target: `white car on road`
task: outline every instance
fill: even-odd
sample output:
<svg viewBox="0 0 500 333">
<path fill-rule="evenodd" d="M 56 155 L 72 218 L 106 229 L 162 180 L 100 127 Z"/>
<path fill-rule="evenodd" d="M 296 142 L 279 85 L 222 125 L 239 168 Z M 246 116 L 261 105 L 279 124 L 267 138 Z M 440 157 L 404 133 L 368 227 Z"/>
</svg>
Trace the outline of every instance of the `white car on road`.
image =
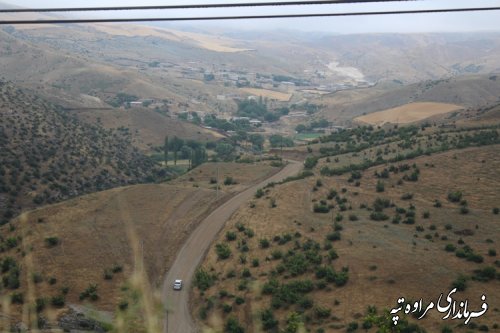
<svg viewBox="0 0 500 333">
<path fill-rule="evenodd" d="M 182 288 L 182 280 L 175 280 L 173 285 L 173 289 L 176 290 L 181 290 Z"/>
</svg>

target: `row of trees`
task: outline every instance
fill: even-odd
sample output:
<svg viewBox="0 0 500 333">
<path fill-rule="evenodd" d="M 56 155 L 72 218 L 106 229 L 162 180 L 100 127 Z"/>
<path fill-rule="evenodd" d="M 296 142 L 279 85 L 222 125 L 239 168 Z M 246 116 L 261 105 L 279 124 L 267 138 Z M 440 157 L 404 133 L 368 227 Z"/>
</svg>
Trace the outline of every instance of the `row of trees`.
<svg viewBox="0 0 500 333">
<path fill-rule="evenodd" d="M 176 136 L 170 139 L 166 135 L 164 142 L 163 149 L 165 166 L 169 166 L 168 165 L 169 152 L 172 152 L 174 157 L 174 165 L 176 165 L 178 157 L 189 160 L 189 167 L 193 168 L 201 164 L 207 160 L 207 155 L 205 147 L 201 143 L 194 140 L 185 140 L 181 139 Z"/>
</svg>

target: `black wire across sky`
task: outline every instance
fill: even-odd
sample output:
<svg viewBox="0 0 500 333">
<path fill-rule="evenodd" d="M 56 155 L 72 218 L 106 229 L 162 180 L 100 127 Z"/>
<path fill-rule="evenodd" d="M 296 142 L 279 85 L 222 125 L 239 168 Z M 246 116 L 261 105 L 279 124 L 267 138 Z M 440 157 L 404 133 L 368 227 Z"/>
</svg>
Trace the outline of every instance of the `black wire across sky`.
<svg viewBox="0 0 500 333">
<path fill-rule="evenodd" d="M 358 11 L 327 13 L 272 14 L 252 15 L 243 15 L 180 17 L 147 17 L 125 18 L 90 18 L 66 19 L 62 18 L 31 20 L 0 20 L 0 25 L 37 24 L 67 24 L 92 23 L 146 22 L 161 21 L 203 21 L 226 20 L 269 19 L 302 18 L 313 17 L 336 17 L 390 15 L 417 14 L 446 13 L 490 11 L 495 11 L 500 10 L 500 7 L 469 7 L 465 8 L 424 9 L 416 10 L 374 11 Z M 120 10 L 184 9 L 201 8 L 219 8 L 242 7 L 284 6 L 330 4 L 362 3 L 377 2 L 398 2 L 419 1 L 421 0 L 340 0 L 336 1 L 306 1 L 284 2 L 247 3 L 191 5 L 163 6 L 121 7 L 56 8 L 34 9 L 6 9 L 0 10 L 0 13 L 43 12 L 101 11 Z"/>
<path fill-rule="evenodd" d="M 167 5 L 145 6 L 124 6 L 102 7 L 77 7 L 55 8 L 24 8 L 0 9 L 0 13 L 27 13 L 58 12 L 77 12 L 100 11 L 119 11 L 152 10 L 195 9 L 226 8 L 251 7 L 271 7 L 298 6 L 321 5 L 335 5 L 346 4 L 392 2 L 410 2 L 423 1 L 421 0 L 316 0 L 318 1 L 311 0 L 309 1 L 301 1 L 257 2 L 235 3 L 190 4 L 186 5 Z"/>
</svg>

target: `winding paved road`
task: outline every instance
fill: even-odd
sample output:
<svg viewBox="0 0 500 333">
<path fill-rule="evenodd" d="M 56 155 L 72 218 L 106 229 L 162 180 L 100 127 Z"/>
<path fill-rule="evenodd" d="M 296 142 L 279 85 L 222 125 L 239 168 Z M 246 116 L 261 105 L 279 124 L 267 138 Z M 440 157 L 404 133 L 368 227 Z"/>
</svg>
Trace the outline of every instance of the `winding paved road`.
<svg viewBox="0 0 500 333">
<path fill-rule="evenodd" d="M 189 306 L 189 292 L 193 276 L 195 272 L 206 252 L 218 233 L 233 213 L 243 204 L 252 198 L 258 188 L 261 188 L 270 182 L 278 182 L 287 177 L 295 175 L 302 169 L 302 163 L 290 161 L 281 171 L 265 180 L 241 192 L 214 210 L 210 215 L 205 218 L 189 237 L 180 250 L 172 266 L 166 275 L 163 283 L 162 296 L 167 308 L 167 315 L 163 324 L 165 333 L 195 333 L 199 331 L 194 322 L 191 316 Z M 183 289 L 180 291 L 173 291 L 172 284 L 175 279 L 183 279 Z"/>
</svg>

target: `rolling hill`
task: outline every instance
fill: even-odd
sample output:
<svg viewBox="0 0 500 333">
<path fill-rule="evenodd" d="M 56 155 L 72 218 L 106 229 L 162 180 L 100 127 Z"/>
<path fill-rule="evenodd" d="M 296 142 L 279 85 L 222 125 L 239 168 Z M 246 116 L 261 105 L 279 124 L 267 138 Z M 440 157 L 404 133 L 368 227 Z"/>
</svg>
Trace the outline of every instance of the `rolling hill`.
<svg viewBox="0 0 500 333">
<path fill-rule="evenodd" d="M 130 134 L 123 130 L 108 130 L 81 122 L 66 113 L 62 109 L 30 92 L 21 89 L 8 82 L 0 82 L 1 145 L 0 188 L 2 223 L 6 223 L 22 210 L 49 203 L 53 203 L 83 194 L 140 182 L 153 181 L 157 175 L 156 164 L 132 146 Z"/>
</svg>

